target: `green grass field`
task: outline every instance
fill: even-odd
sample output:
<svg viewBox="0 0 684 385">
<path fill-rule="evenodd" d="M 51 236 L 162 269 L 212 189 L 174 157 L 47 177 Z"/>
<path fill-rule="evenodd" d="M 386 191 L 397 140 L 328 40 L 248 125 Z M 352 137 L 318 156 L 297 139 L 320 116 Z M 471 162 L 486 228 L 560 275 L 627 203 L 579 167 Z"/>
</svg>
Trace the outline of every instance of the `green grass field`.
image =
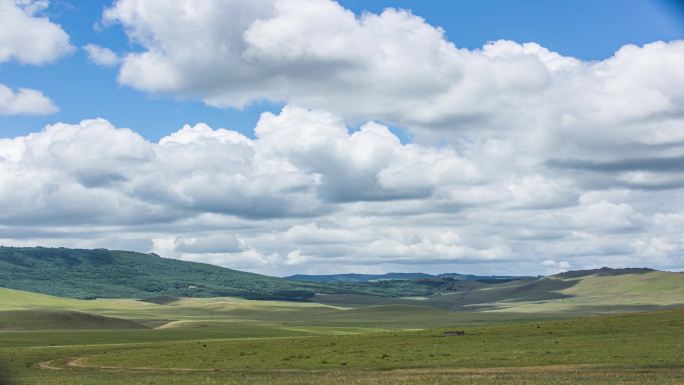
<svg viewBox="0 0 684 385">
<path fill-rule="evenodd" d="M 658 271 L 647 271 L 638 273 L 623 273 L 616 275 L 598 274 L 589 274 L 578 276 L 552 276 L 533 281 L 525 280 L 508 282 L 492 285 L 484 285 L 480 283 L 464 282 L 463 287 L 458 290 L 428 297 L 418 298 L 386 298 L 366 295 L 348 294 L 328 294 L 314 296 L 314 301 L 332 306 L 351 307 L 388 304 L 429 306 L 440 309 L 454 311 L 465 311 L 543 314 L 548 313 L 574 315 L 582 315 L 655 310 L 684 305 L 684 274 Z"/>
<path fill-rule="evenodd" d="M 0 331 L 55 330 L 105 330 L 128 329 L 143 329 L 147 326 L 134 321 L 108 317 L 85 313 L 62 310 L 17 310 L 13 311 L 0 311 Z"/>
<path fill-rule="evenodd" d="M 613 311 L 623 309 L 640 310 L 647 310 L 676 305 L 681 305 L 684 301 L 684 274 L 656 271 L 642 274 L 628 274 L 613 276 L 604 276 L 592 275 L 579 278 L 545 278 L 574 283 L 569 287 L 557 292 L 567 296 L 566 298 L 542 301 L 504 301 L 493 304 L 498 311 L 513 312 L 576 312 L 580 311 L 589 312 Z"/>
<path fill-rule="evenodd" d="M 452 326 L 465 330 L 466 336 L 442 337 L 443 328 L 418 330 L 392 330 L 325 327 L 249 326 L 236 324 L 201 328 L 175 328 L 151 330 L 68 331 L 0 332 L 0 357 L 3 361 L 5 384 L 264 384 L 271 383 L 294 384 L 520 384 L 533 383 L 556 384 L 684 384 L 684 309 L 662 312 L 490 325 Z"/>
<path fill-rule="evenodd" d="M 423 301 L 411 301 L 406 304 L 332 306 L 313 302 L 262 301 L 233 298 L 185 298 L 163 305 L 134 300 L 116 299 L 77 300 L 0 288 L 0 326 L 4 318 L 19 310 L 32 310 L 36 319 L 43 312 L 47 318 L 52 311 L 73 311 L 133 321 L 152 327 L 172 328 L 179 327 L 187 328 L 219 323 L 276 326 L 354 327 L 391 329 L 447 326 L 455 323 L 466 324 L 519 321 L 548 318 L 558 318 L 564 315 L 513 313 L 498 314 L 481 312 L 450 311 L 423 305 Z M 50 329 L 50 321 L 46 320 L 44 329 Z"/>
<path fill-rule="evenodd" d="M 520 285 L 514 282 L 463 292 L 427 298 L 383 298 L 355 295 L 323 295 L 310 302 L 260 301 L 229 297 L 209 298 L 157 298 L 147 302 L 131 299 L 71 299 L 0 288 L 0 385 L 155 384 L 522 384 L 684 384 L 684 309 L 674 307 L 684 302 L 682 274 L 655 272 L 636 274 L 554 277 Z M 443 337 L 444 330 L 465 330 L 465 336 Z M 655 310 L 648 312 L 630 314 L 629 311 Z"/>
</svg>

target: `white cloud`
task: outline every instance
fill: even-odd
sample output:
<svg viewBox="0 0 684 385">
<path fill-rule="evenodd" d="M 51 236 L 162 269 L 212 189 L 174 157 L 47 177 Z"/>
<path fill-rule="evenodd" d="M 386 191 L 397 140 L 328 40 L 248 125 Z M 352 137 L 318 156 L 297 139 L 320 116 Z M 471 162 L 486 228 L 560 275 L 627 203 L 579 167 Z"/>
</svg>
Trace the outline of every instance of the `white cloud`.
<svg viewBox="0 0 684 385">
<path fill-rule="evenodd" d="M 16 60 L 22 63 L 38 65 L 51 62 L 71 52 L 73 48 L 69 41 L 69 36 L 59 25 L 52 22 L 46 17 L 40 15 L 40 11 L 44 10 L 48 5 L 48 1 L 32 0 L 0 0 L 0 63 L 12 60 Z"/>
<path fill-rule="evenodd" d="M 153 143 L 127 128 L 117 128 L 101 118 L 74 124 L 54 123 L 38 133 L 0 141 L 0 223 L 0 238 L 17 245 L 27 243 L 27 225 L 34 243 L 80 246 L 138 245 L 167 256 L 274 274 L 308 271 L 313 272 L 395 270 L 458 271 L 507 274 L 545 273 L 601 265 L 649 265 L 664 268 L 678 266 L 684 249 L 682 207 L 674 203 L 666 214 L 655 202 L 672 201 L 678 190 L 582 189 L 583 177 L 548 167 L 542 158 L 530 163 L 497 140 L 462 152 L 449 145 L 404 144 L 384 126 L 370 121 L 351 133 L 339 117 L 326 112 L 287 106 L 278 114 L 264 113 L 257 124 L 254 139 L 227 129 L 214 129 L 205 124 L 185 127 Z M 653 256 L 646 262 L 639 255 Z"/>
<path fill-rule="evenodd" d="M 550 260 L 545 260 L 541 263 L 546 269 L 546 274 L 554 274 L 570 270 L 572 266 L 569 262 L 565 261 L 557 261 L 549 259 Z"/>
<path fill-rule="evenodd" d="M 586 203 L 580 198 L 581 205 L 570 213 L 570 217 L 577 223 L 577 227 L 587 230 L 600 231 L 614 231 L 629 230 L 639 226 L 639 216 L 634 210 L 632 206 L 626 203 L 617 204 L 604 200 L 597 202 Z"/>
<path fill-rule="evenodd" d="M 404 166 L 421 175 L 421 166 L 427 174 L 435 158 L 450 164 L 468 164 L 452 150 L 404 145 L 383 126 L 369 123 L 351 136 L 342 122 L 328 113 L 285 107 L 279 115 L 264 113 L 256 128 L 256 139 L 252 140 L 236 132 L 223 129 L 214 130 L 206 125 L 187 126 L 153 144 L 128 129 L 118 129 L 101 119 L 83 121 L 78 125 L 54 124 L 39 133 L 0 142 L 0 153 L 8 172 L 24 175 L 35 173 L 47 178 L 43 183 L 39 177 L 32 185 L 37 189 L 53 185 L 62 189 L 73 184 L 73 189 L 85 189 L 84 193 L 115 191 L 119 195 L 142 202 L 168 204 L 179 210 L 216 213 L 255 218 L 263 218 L 318 215 L 328 210 L 328 205 L 340 202 L 397 200 L 415 196 L 427 197 L 440 188 L 441 181 L 436 178 L 420 182 L 420 190 L 404 193 L 405 188 L 385 184 L 380 176 L 391 170 L 395 174 L 401 174 Z M 469 165 L 464 168 L 446 168 L 440 172 L 451 183 L 471 183 L 466 174 L 476 166 Z M 53 187 L 44 192 L 56 193 Z"/>
<path fill-rule="evenodd" d="M 47 97 L 41 92 L 37 90 L 25 88 L 21 88 L 16 91 L 0 83 L 0 115 L 38 115 L 49 114 L 58 111 L 58 108 L 51 99 Z"/>
<path fill-rule="evenodd" d="M 93 44 L 88 44 L 82 47 L 86 52 L 90 60 L 94 63 L 101 66 L 108 67 L 112 67 L 117 65 L 120 60 L 118 56 L 111 49 Z"/>
<path fill-rule="evenodd" d="M 444 32 L 407 11 L 388 9 L 380 14 L 366 13 L 358 16 L 331 0 L 282 0 L 250 2 L 211 0 L 187 14 L 185 1 L 165 3 L 149 0 L 119 0 L 105 12 L 105 21 L 121 24 L 132 40 L 144 49 L 124 57 L 119 79 L 121 83 L 149 92 L 162 92 L 200 98 L 210 105 L 240 107 L 254 100 L 270 99 L 330 111 L 351 121 L 380 120 L 405 126 L 417 132 L 426 129 L 445 131 L 519 129 L 526 126 L 529 131 L 554 126 L 564 136 L 584 136 L 598 127 L 619 124 L 629 136 L 647 138 L 641 125 L 646 121 L 666 121 L 682 111 L 684 79 L 678 69 L 684 60 L 684 42 L 654 43 L 642 47 L 626 46 L 604 61 L 585 62 L 553 52 L 535 43 L 520 44 L 509 41 L 492 42 L 477 50 L 460 49 L 445 38 Z"/>
<path fill-rule="evenodd" d="M 280 113 L 263 113 L 254 130 L 254 137 L 198 123 L 153 142 L 101 119 L 51 125 L 38 133 L 0 141 L 0 224 L 0 238 L 26 242 L 21 229 L 31 225 L 36 240 L 51 244 L 57 237 L 67 244 L 113 243 L 111 233 L 119 234 L 126 244 L 144 244 L 164 255 L 269 273 L 344 271 L 414 270 L 528 274 L 602 266 L 649 265 L 662 268 L 681 268 L 684 251 L 681 190 L 684 186 L 684 79 L 684 41 L 621 47 L 612 57 L 590 63 L 566 56 L 536 44 L 496 41 L 474 50 L 462 49 L 446 39 L 444 32 L 407 11 L 389 9 L 381 13 L 356 15 L 330 0 L 189 1 L 118 0 L 105 12 L 104 21 L 121 24 L 135 47 L 120 57 L 119 82 L 147 92 L 197 99 L 218 107 L 236 107 L 266 99 L 286 103 Z M 413 141 L 404 144 L 388 127 L 396 124 L 407 130 Z M 117 62 L 110 54 L 103 64 Z"/>
<path fill-rule="evenodd" d="M 684 41 L 656 42 L 642 46 L 625 45 L 607 59 L 588 62 L 565 56 L 536 44 L 499 40 L 474 50 L 460 48 L 446 38 L 444 31 L 407 11 L 388 9 L 379 14 L 365 13 L 359 16 L 330 0 L 205 1 L 190 14 L 187 1 L 164 3 L 148 0 L 119 0 L 104 12 L 104 21 L 120 24 L 137 47 L 123 57 L 119 77 L 120 83 L 148 92 L 203 99 L 206 104 L 222 107 L 241 107 L 253 101 L 272 100 L 329 112 L 350 124 L 377 121 L 406 128 L 418 143 L 448 142 L 467 159 L 478 159 L 481 175 L 465 164 L 448 164 L 435 158 L 427 174 L 411 173 L 411 187 L 406 184 L 411 166 L 402 167 L 404 175 L 387 168 L 379 178 L 387 194 L 393 185 L 396 196 L 417 197 L 429 192 L 419 180 L 443 179 L 438 170 L 461 166 L 459 181 L 480 179 L 515 161 L 518 175 L 510 175 L 509 192 L 525 195 L 540 205 L 566 205 L 577 193 L 553 195 L 566 187 L 560 179 L 545 185 L 546 197 L 534 196 L 522 184 L 527 173 L 542 162 L 573 178 L 585 189 L 607 188 L 670 189 L 684 185 L 682 177 L 656 169 L 639 170 L 639 165 L 684 159 L 684 77 L 679 69 L 684 62 Z M 347 199 L 349 180 L 341 186 L 330 186 L 329 199 Z M 358 191 L 368 199 L 373 199 L 372 182 L 362 179 L 353 181 L 366 187 Z M 379 149 L 373 160 L 380 163 L 385 149 Z M 370 128 L 362 134 L 367 140 Z"/>
<path fill-rule="evenodd" d="M 47 18 L 40 16 L 40 12 L 48 7 L 48 0 L 0 0 L 0 63 L 16 60 L 21 63 L 39 65 L 50 63 L 71 52 L 73 48 L 69 41 L 69 36 L 59 25 L 52 22 Z M 27 88 L 21 88 L 14 90 L 5 85 L 0 83 L 0 115 L 42 115 L 57 112 L 58 108 L 51 99 L 38 90 Z"/>
</svg>

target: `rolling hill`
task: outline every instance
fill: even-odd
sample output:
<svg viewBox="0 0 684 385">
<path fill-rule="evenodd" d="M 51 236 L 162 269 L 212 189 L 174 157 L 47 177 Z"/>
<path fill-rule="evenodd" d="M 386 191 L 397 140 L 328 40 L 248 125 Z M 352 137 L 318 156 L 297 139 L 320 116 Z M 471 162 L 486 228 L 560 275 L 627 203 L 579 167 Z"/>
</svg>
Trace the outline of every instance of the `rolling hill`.
<svg viewBox="0 0 684 385">
<path fill-rule="evenodd" d="M 510 311 L 531 313 L 546 312 L 598 311 L 609 312 L 640 311 L 651 310 L 684 305 L 684 273 L 666 272 L 648 269 L 611 269 L 603 268 L 595 270 L 568 272 L 545 278 L 544 281 L 558 285 L 559 289 L 554 292 L 559 296 L 545 300 L 535 300 L 528 297 L 522 297 L 515 301 L 507 300 L 499 300 L 492 304 L 497 311 Z"/>
<path fill-rule="evenodd" d="M 351 294 L 339 294 L 317 295 L 313 301 L 329 305 L 342 306 L 396 304 L 417 304 L 454 311 L 502 312 L 527 313 L 597 313 L 652 310 L 676 306 L 684 306 L 684 273 L 665 272 L 648 269 L 615 269 L 603 268 L 601 269 L 569 272 L 537 279 L 519 279 L 495 283 L 484 281 L 452 281 L 443 285 L 432 295 L 415 298 L 384 298 L 376 296 Z"/>
<path fill-rule="evenodd" d="M 297 329 L 301 325 L 333 325 L 337 327 L 411 327 L 415 325 L 449 325 L 453 323 L 490 322 L 550 318 L 560 318 L 605 313 L 647 311 L 684 306 L 684 274 L 649 270 L 600 270 L 575 272 L 535 279 L 509 281 L 494 284 L 485 282 L 444 280 L 433 294 L 420 297 L 393 297 L 353 293 L 316 294 L 310 301 L 290 301 L 256 300 L 232 297 L 191 298 L 162 295 L 140 299 L 122 298 L 76 299 L 4 288 L 0 288 L 0 330 L 97 330 L 130 329 L 145 327 L 180 328 L 219 327 L 245 322 L 251 327 L 273 326 L 285 323 Z M 389 284 L 409 284 L 413 281 L 379 281 L 376 289 L 380 290 Z M 397 290 L 397 286 L 390 286 L 391 291 Z M 376 285 L 372 282 L 359 284 Z"/>
<path fill-rule="evenodd" d="M 228 269 L 212 265 L 162 258 L 156 255 L 125 251 L 98 249 L 93 250 L 33 247 L 29 248 L 9 247 L 0 247 L 0 287 L 31 291 L 64 297 L 87 299 L 92 298 L 143 298 L 164 295 L 179 297 L 210 297 L 233 296 L 257 299 L 277 299 L 300 300 L 309 298 L 317 292 L 341 292 L 314 283 L 298 282 Z"/>
<path fill-rule="evenodd" d="M 443 277 L 419 273 L 396 273 L 374 276 L 356 274 L 340 275 L 335 278 L 307 279 L 299 280 L 271 277 L 206 264 L 163 258 L 157 255 L 126 251 L 99 249 L 90 250 L 81 249 L 31 247 L 0 247 L 0 287 L 22 290 L 64 297 L 85 299 L 102 298 L 120 298 L 157 299 L 167 297 L 238 297 L 250 299 L 293 300 L 308 300 L 317 294 L 366 295 L 388 297 L 431 296 L 437 293 L 461 290 L 469 286 L 468 281 L 478 281 L 472 277 L 449 273 Z M 493 277 L 482 277 L 478 284 L 497 284 L 510 280 Z"/>
<path fill-rule="evenodd" d="M 64 310 L 16 310 L 14 311 L 0 311 L 0 331 L 51 330 L 94 330 L 145 329 L 148 328 L 134 321 L 102 316 L 93 314 Z"/>
<path fill-rule="evenodd" d="M 127 300 L 126 309 L 149 309 L 148 305 L 175 305 L 192 303 L 192 307 L 205 306 L 203 301 L 187 301 L 183 298 L 238 298 L 255 300 L 309 301 L 324 306 L 355 308 L 367 306 L 418 306 L 450 311 L 507 312 L 525 313 L 594 312 L 645 310 L 684 305 L 684 274 L 644 269 L 600 269 L 568 272 L 546 277 L 523 277 L 471 276 L 456 274 L 430 275 L 419 273 L 393 273 L 382 275 L 347 274 L 317 277 L 314 282 L 271 277 L 204 264 L 163 258 L 152 254 L 100 249 L 92 250 L 36 247 L 30 248 L 0 247 L 0 287 L 53 295 L 58 297 L 42 298 L 25 296 L 18 302 L 12 300 L 14 294 L 6 289 L 0 310 L 42 310 L 41 302 L 62 303 L 70 298 L 79 299 L 109 298 L 116 299 L 138 299 L 142 301 Z M 75 307 L 66 303 L 48 309 L 88 311 L 90 302 L 99 314 L 117 316 L 104 310 L 102 301 L 82 301 Z M 242 302 L 209 301 L 211 307 L 222 308 L 227 302 L 232 311 L 247 311 Z"/>
</svg>

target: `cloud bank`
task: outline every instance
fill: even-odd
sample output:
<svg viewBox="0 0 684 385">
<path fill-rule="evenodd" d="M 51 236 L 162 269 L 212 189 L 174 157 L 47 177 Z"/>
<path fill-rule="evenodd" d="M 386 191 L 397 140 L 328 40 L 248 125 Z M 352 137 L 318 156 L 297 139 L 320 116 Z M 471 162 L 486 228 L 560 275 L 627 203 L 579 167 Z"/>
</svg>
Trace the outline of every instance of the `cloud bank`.
<svg viewBox="0 0 684 385">
<path fill-rule="evenodd" d="M 220 108 L 239 108 L 262 99 L 284 103 L 279 114 L 263 113 L 251 138 L 232 130 L 201 124 L 186 126 L 154 143 L 102 119 L 49 125 L 38 133 L 0 141 L 0 239 L 10 243 L 113 247 L 153 251 L 167 256 L 274 274 L 313 272 L 451 271 L 506 274 L 540 274 L 606 265 L 684 269 L 684 220 L 682 194 L 684 183 L 684 42 L 677 41 L 625 46 L 604 60 L 588 62 L 554 52 L 535 43 L 496 41 L 474 50 L 460 48 L 446 38 L 446 32 L 405 10 L 388 9 L 381 13 L 357 15 L 330 0 L 188 1 L 119 0 L 104 12 L 104 23 L 121 26 L 132 42 L 132 50 L 119 57 L 100 47 L 90 47 L 93 61 L 118 67 L 118 82 L 150 94 L 200 100 Z M 389 127 L 406 129 L 412 140 L 402 142 Z"/>
<path fill-rule="evenodd" d="M 342 119 L 328 112 L 286 106 L 279 114 L 263 113 L 251 139 L 235 131 L 200 124 L 184 127 L 154 143 L 128 129 L 118 128 L 103 119 L 85 120 L 77 124 L 57 123 L 30 135 L 0 141 L 0 239 L 14 243 L 65 244 L 86 247 L 99 245 L 155 251 L 163 255 L 268 273 L 351 270 L 459 270 L 520 273 L 545 272 L 602 265 L 649 265 L 664 268 L 681 268 L 682 220 L 681 207 L 676 201 L 679 189 L 640 189 L 620 184 L 590 188 L 592 180 L 574 170 L 550 166 L 542 160 L 518 159 L 518 155 L 498 140 L 464 154 L 452 146 L 403 143 L 384 125 L 372 122 L 350 131 Z M 667 170 L 658 175 L 676 178 L 678 173 Z M 666 208 L 656 203 L 672 201 Z"/>
</svg>

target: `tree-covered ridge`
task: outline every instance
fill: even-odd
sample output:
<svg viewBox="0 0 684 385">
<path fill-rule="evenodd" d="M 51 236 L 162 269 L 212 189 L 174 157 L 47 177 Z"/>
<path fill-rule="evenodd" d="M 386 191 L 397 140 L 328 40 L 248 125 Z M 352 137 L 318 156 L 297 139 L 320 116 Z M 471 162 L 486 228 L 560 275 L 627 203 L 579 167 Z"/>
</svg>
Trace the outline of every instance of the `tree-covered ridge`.
<svg viewBox="0 0 684 385">
<path fill-rule="evenodd" d="M 207 264 L 163 258 L 157 255 L 126 251 L 99 249 L 90 250 L 81 249 L 31 247 L 0 247 L 0 287 L 15 289 L 73 298 L 154 298 L 162 296 L 177 297 L 213 297 L 232 296 L 253 299 L 308 300 L 316 294 L 361 294 L 385 297 L 430 296 L 438 293 L 476 289 L 487 284 L 506 282 L 506 280 L 479 283 L 460 275 L 456 278 L 435 276 L 424 274 L 393 274 L 393 280 L 381 279 L 374 281 L 348 281 L 332 280 L 317 282 L 272 277 L 239 271 Z"/>
<path fill-rule="evenodd" d="M 313 283 L 297 282 L 224 268 L 212 265 L 162 258 L 156 255 L 125 251 L 98 249 L 93 250 L 79 249 L 33 247 L 0 247 L 0 286 L 10 288 L 73 298 L 142 298 L 161 295 L 184 297 L 202 297 L 235 296 L 257 299 L 306 299 L 318 292 L 339 292 Z"/>
<path fill-rule="evenodd" d="M 440 292 L 453 290 L 454 278 L 438 278 L 366 282 L 311 282 L 272 277 L 225 268 L 213 265 L 163 258 L 157 255 L 127 251 L 100 249 L 80 249 L 33 247 L 0 247 L 0 287 L 22 290 L 64 297 L 85 299 L 94 298 L 146 298 L 163 296 L 178 297 L 219 297 L 230 296 L 254 299 L 307 300 L 317 294 L 363 294 L 387 297 L 418 296 L 427 296 Z"/>
<path fill-rule="evenodd" d="M 311 300 L 318 302 L 343 303 L 349 295 L 358 300 L 359 295 L 365 296 L 364 303 L 386 303 L 389 297 L 396 297 L 389 302 L 406 301 L 400 297 L 428 297 L 433 305 L 453 309 L 480 303 L 490 303 L 506 300 L 522 301 L 558 299 L 572 297 L 576 294 L 563 292 L 594 276 L 608 278 L 639 274 L 648 279 L 651 269 L 600 269 L 565 273 L 545 278 L 531 277 L 475 276 L 452 274 L 424 277 L 420 274 L 391 274 L 378 280 L 362 281 L 367 276 L 356 274 L 342 276 L 357 279 L 345 281 L 327 278 L 340 276 L 322 276 L 320 282 L 304 281 L 272 277 L 205 264 L 164 258 L 154 254 L 102 249 L 95 250 L 34 247 L 0 247 L 0 287 L 73 298 L 123 298 L 152 299 L 182 297 L 239 297 L 248 299 Z M 675 289 L 680 287 L 680 276 L 672 272 L 657 277 L 662 283 L 673 279 Z M 630 296 L 634 290 L 630 289 L 626 295 Z M 634 282 L 634 277 L 624 282 Z M 328 294 L 321 297 L 315 294 Z"/>
</svg>

